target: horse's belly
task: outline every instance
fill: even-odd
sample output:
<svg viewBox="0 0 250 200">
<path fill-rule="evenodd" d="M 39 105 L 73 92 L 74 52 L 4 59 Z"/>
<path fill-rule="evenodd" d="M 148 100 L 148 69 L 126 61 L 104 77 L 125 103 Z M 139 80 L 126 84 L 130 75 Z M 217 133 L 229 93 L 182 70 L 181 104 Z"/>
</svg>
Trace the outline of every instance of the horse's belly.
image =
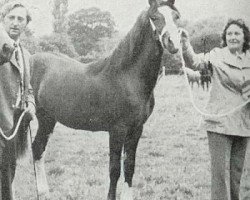
<svg viewBox="0 0 250 200">
<path fill-rule="evenodd" d="M 130 124 L 135 123 L 135 119 L 141 121 L 142 115 L 145 116 L 141 110 L 144 106 L 139 103 L 137 106 L 134 102 L 131 106 L 131 103 L 123 93 L 115 87 L 112 86 L 108 81 L 88 79 L 80 80 L 69 78 L 63 80 L 61 77 L 52 78 L 51 77 L 42 83 L 41 82 L 38 97 L 39 106 L 43 107 L 53 117 L 59 122 L 71 128 L 94 131 L 108 131 L 115 125 L 118 123 Z"/>
<path fill-rule="evenodd" d="M 76 116 L 66 117 L 68 116 L 65 115 L 61 116 L 57 116 L 57 121 L 68 127 L 76 129 L 92 131 L 107 131 L 111 128 L 109 128 L 110 124 L 106 121 L 100 118 L 91 117 L 87 116 L 82 116 L 84 117 L 79 118 Z"/>
</svg>

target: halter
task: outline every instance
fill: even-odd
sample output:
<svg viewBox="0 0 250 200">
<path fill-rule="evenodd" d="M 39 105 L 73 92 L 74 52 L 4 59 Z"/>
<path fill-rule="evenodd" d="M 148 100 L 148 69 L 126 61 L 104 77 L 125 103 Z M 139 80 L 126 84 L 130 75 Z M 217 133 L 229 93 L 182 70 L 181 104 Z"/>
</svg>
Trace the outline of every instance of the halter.
<svg viewBox="0 0 250 200">
<path fill-rule="evenodd" d="M 157 28 L 156 27 L 153 22 L 151 18 L 149 18 L 150 23 L 153 30 L 154 36 L 156 40 L 160 42 L 161 46 L 164 47 L 162 39 L 163 34 L 158 34 Z"/>
</svg>

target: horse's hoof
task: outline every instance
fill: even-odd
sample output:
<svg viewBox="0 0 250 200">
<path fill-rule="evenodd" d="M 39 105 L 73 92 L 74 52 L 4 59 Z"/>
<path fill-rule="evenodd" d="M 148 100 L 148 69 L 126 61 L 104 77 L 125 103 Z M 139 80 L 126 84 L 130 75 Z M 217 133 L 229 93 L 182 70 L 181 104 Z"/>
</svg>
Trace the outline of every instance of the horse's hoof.
<svg viewBox="0 0 250 200">
<path fill-rule="evenodd" d="M 50 200 L 50 195 L 46 193 L 43 193 L 38 195 L 39 196 L 39 200 Z"/>
<path fill-rule="evenodd" d="M 127 183 L 124 183 L 121 194 L 120 199 L 121 200 L 133 200 L 133 192 L 132 187 L 129 187 Z"/>
</svg>

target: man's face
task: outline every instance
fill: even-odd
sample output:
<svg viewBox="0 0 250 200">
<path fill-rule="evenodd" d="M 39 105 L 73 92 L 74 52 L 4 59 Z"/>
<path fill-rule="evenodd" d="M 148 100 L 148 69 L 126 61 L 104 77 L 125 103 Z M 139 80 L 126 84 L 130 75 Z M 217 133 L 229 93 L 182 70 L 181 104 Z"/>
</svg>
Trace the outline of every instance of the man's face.
<svg viewBox="0 0 250 200">
<path fill-rule="evenodd" d="M 12 10 L 4 17 L 3 21 L 3 25 L 6 31 L 12 39 L 16 41 L 20 36 L 22 32 L 24 32 L 25 29 L 27 25 L 27 12 L 25 8 L 21 7 L 17 7 Z"/>
</svg>

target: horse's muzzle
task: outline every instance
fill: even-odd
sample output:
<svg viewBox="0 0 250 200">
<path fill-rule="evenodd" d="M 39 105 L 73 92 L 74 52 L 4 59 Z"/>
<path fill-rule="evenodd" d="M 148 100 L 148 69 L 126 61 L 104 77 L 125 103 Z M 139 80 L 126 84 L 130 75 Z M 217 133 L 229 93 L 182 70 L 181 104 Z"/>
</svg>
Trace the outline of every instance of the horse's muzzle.
<svg viewBox="0 0 250 200">
<path fill-rule="evenodd" d="M 177 48 L 174 44 L 174 43 L 171 39 L 169 35 L 165 33 L 162 37 L 162 42 L 163 48 L 168 50 L 169 53 L 174 54 L 178 52 L 179 48 Z"/>
<path fill-rule="evenodd" d="M 2 47 L 2 48 L 0 52 L 0 65 L 5 64 L 3 63 L 9 62 L 13 53 L 15 49 L 15 48 L 5 43 Z"/>
</svg>

